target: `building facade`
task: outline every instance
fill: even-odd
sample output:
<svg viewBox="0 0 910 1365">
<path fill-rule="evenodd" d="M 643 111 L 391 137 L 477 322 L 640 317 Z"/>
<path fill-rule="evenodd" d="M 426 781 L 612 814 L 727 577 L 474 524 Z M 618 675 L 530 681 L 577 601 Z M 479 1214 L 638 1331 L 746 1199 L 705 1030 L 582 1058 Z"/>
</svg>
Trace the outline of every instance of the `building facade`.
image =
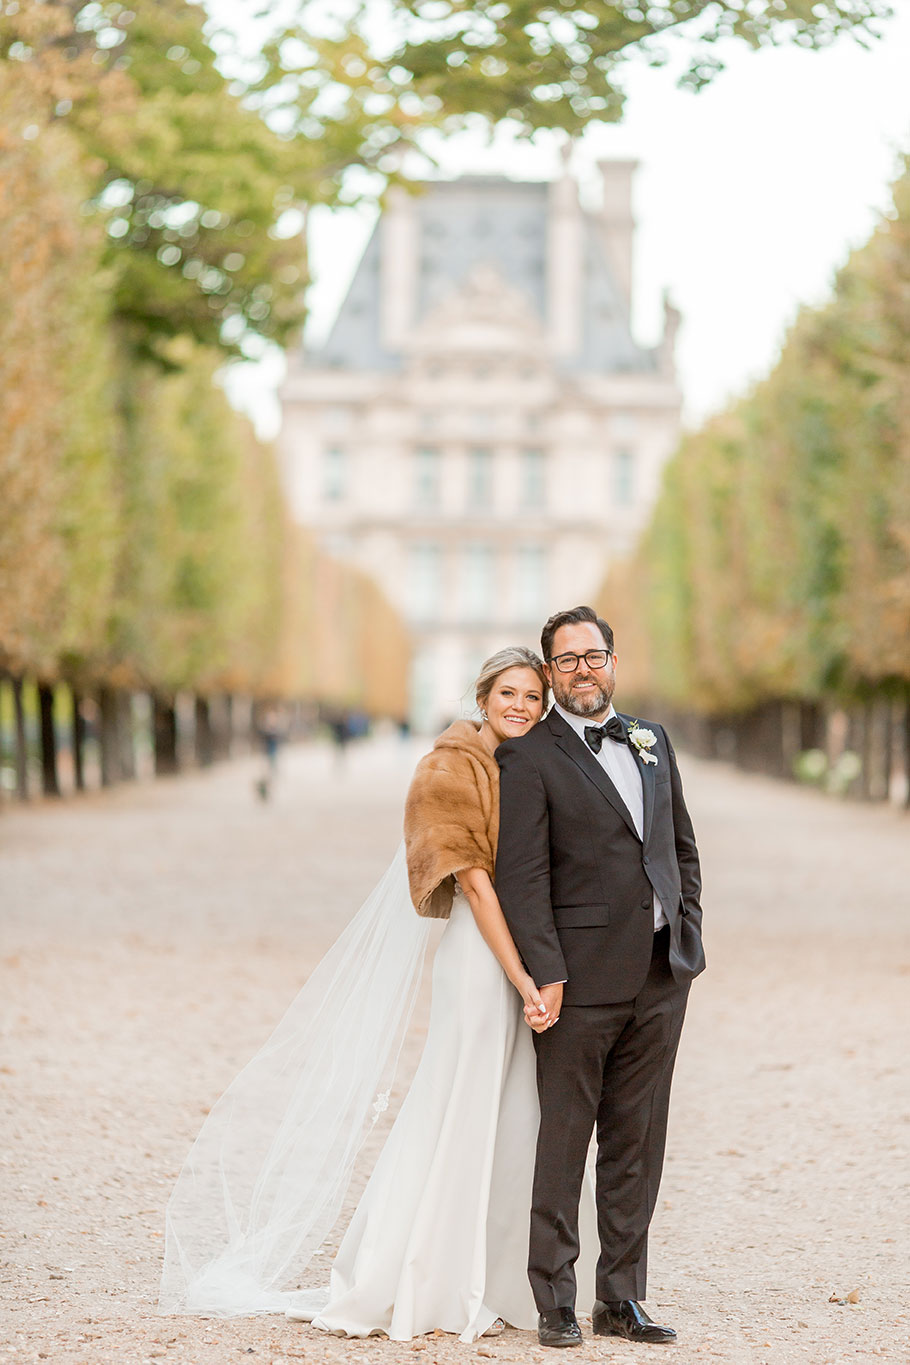
<svg viewBox="0 0 910 1365">
<path fill-rule="evenodd" d="M 541 622 L 554 610 L 586 600 L 598 589 L 610 560 L 631 546 L 652 508 L 662 467 L 678 439 L 681 400 L 672 359 L 678 315 L 667 305 L 663 340 L 655 349 L 637 346 L 630 329 L 633 162 L 602 163 L 603 203 L 599 213 L 582 209 L 576 184 L 567 174 L 550 184 L 474 175 L 393 193 L 371 237 L 327 341 L 319 353 L 292 355 L 283 392 L 282 460 L 294 514 L 330 552 L 353 561 L 373 575 L 410 624 L 413 635 L 412 720 L 420 730 L 436 730 L 460 710 L 481 659 L 509 642 L 538 646 Z"/>
</svg>

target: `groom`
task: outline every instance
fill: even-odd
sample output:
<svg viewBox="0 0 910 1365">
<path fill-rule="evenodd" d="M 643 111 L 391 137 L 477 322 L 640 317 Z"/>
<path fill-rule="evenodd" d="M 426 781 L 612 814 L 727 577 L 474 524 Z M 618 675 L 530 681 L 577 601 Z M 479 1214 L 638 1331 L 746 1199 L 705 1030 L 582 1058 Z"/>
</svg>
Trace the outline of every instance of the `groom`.
<svg viewBox="0 0 910 1365">
<path fill-rule="evenodd" d="M 555 1024 L 535 1036 L 541 1114 L 531 1211 L 529 1277 L 538 1308 L 540 1344 L 565 1347 L 582 1343 L 575 1312 L 579 1201 L 590 1138 L 597 1128 L 596 1195 L 600 1256 L 597 1264 L 593 1332 L 643 1342 L 672 1342 L 676 1332 L 653 1322 L 638 1302 L 646 1295 L 647 1236 L 661 1176 L 672 1073 L 691 979 L 703 970 L 699 859 L 673 750 L 662 727 L 615 714 L 612 704 L 616 665 L 612 629 L 588 606 L 553 615 L 542 630 L 542 653 L 556 703 L 544 720 L 521 738 L 505 741 L 495 752 L 501 771 L 501 815 L 495 886 L 512 935 Z"/>
</svg>

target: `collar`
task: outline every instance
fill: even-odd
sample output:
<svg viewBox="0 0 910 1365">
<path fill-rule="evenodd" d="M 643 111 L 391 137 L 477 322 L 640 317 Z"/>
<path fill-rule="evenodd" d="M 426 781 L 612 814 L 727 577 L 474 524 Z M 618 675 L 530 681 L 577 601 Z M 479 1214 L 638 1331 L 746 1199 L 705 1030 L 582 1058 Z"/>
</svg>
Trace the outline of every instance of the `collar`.
<svg viewBox="0 0 910 1365">
<path fill-rule="evenodd" d="M 584 731 L 587 726 L 604 724 L 613 716 L 617 714 L 611 701 L 607 715 L 602 719 L 595 722 L 589 717 L 578 716 L 564 709 L 558 702 L 554 702 L 553 708 L 574 731 L 584 740 Z"/>
</svg>

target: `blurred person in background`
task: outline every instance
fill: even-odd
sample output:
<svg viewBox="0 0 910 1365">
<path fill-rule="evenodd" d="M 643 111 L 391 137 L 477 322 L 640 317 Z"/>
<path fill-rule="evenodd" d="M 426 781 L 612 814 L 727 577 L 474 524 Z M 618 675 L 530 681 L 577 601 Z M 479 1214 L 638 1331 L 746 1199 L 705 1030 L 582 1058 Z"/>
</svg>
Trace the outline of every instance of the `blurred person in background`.
<svg viewBox="0 0 910 1365">
<path fill-rule="evenodd" d="M 256 732 L 265 760 L 265 769 L 261 777 L 255 783 L 257 794 L 262 801 L 266 801 L 270 798 L 273 786 L 278 774 L 278 763 L 280 748 L 287 737 L 287 727 L 281 711 L 276 706 L 272 705 L 266 708 L 258 722 Z"/>
</svg>

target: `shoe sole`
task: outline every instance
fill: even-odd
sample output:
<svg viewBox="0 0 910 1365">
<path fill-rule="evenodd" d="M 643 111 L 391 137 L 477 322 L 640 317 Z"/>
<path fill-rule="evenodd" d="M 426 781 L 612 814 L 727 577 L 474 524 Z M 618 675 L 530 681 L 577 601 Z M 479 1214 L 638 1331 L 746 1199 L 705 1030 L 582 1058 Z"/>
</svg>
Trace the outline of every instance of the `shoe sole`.
<svg viewBox="0 0 910 1365">
<path fill-rule="evenodd" d="M 583 1345 L 583 1338 L 576 1340 L 553 1342 L 546 1342 L 539 1340 L 539 1345 L 549 1348 L 569 1348 Z"/>
</svg>

